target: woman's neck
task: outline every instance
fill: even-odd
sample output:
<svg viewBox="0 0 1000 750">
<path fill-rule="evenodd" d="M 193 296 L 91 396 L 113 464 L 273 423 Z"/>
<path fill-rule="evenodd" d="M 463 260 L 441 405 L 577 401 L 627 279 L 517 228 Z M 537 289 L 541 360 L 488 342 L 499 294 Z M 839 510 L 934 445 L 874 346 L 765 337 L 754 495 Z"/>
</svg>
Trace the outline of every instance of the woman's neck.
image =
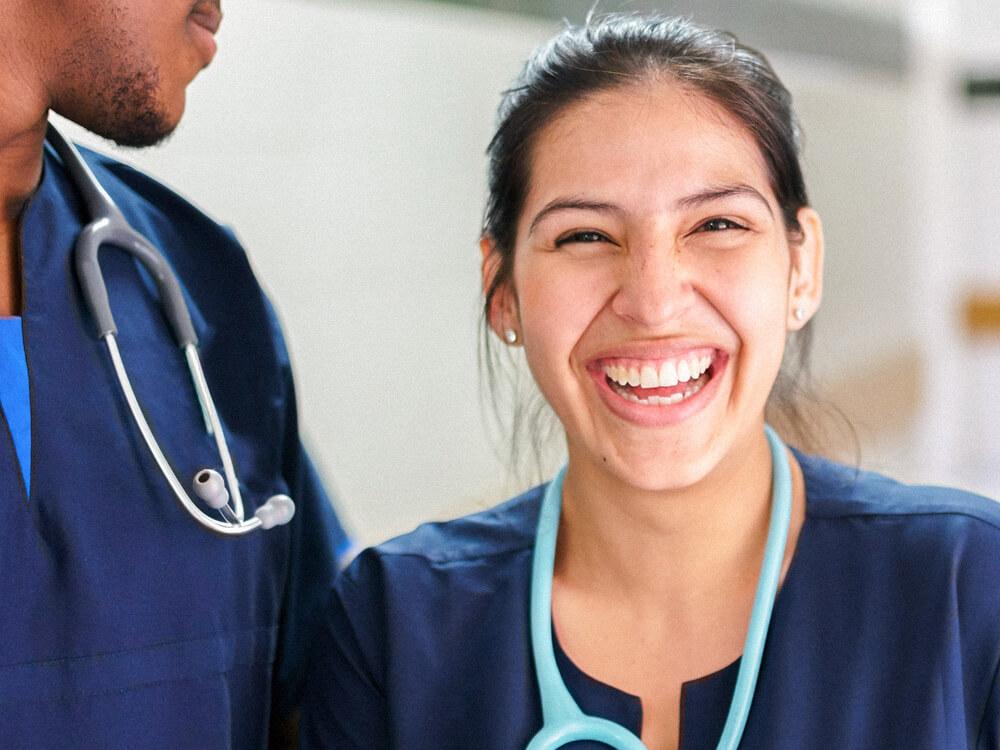
<svg viewBox="0 0 1000 750">
<path fill-rule="evenodd" d="M 636 614 L 648 607 L 653 615 L 667 601 L 676 615 L 688 609 L 696 622 L 706 605 L 722 596 L 742 596 L 755 587 L 769 527 L 771 500 L 771 457 L 765 435 L 761 432 L 746 439 L 697 484 L 677 490 L 654 492 L 635 488 L 603 468 L 574 462 L 572 452 L 566 479 L 555 574 L 563 586 L 584 586 L 606 600 L 616 600 Z M 793 478 L 793 512 L 785 563 L 787 567 L 804 515 L 804 492 L 798 463 L 789 455 Z"/>
</svg>

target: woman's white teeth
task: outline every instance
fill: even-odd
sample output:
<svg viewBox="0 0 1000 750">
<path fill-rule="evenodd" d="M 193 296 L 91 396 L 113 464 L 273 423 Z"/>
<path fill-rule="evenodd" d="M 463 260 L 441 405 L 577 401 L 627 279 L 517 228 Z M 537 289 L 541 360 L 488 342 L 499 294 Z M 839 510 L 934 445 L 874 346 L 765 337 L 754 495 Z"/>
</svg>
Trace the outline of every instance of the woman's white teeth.
<svg viewBox="0 0 1000 750">
<path fill-rule="evenodd" d="M 638 387 L 644 389 L 670 387 L 696 380 L 708 370 L 713 360 L 709 355 L 691 358 L 664 361 L 658 369 L 652 365 L 644 365 L 640 367 L 619 365 L 607 365 L 604 369 L 605 374 L 614 382 L 622 386 Z"/>
<path fill-rule="evenodd" d="M 616 393 L 623 398 L 634 403 L 645 405 L 652 405 L 656 406 L 676 404 L 692 396 L 701 390 L 705 383 L 701 381 L 695 381 L 687 388 L 683 392 L 679 392 L 666 396 L 657 396 L 653 395 L 646 397 L 640 397 L 633 391 L 628 391 L 622 386 L 617 385 L 613 386 Z"/>
<path fill-rule="evenodd" d="M 676 384 L 678 381 L 677 367 L 673 361 L 664 362 L 659 371 L 659 378 L 660 382 L 666 384 L 671 383 Z"/>
<path fill-rule="evenodd" d="M 677 377 L 679 382 L 688 382 L 691 378 L 691 370 L 686 360 L 681 360 L 677 367 Z"/>
</svg>

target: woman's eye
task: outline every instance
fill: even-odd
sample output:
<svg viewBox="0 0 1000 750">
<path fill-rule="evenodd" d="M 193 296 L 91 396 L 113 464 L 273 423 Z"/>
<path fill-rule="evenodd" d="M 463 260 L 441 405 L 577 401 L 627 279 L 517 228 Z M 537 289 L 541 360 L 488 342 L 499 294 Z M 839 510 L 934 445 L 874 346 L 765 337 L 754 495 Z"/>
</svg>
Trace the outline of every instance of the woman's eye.
<svg viewBox="0 0 1000 750">
<path fill-rule="evenodd" d="M 557 239 L 555 243 L 556 248 L 567 244 L 580 243 L 592 243 L 609 242 L 608 238 L 599 232 L 591 230 L 584 230 L 571 233 Z"/>
<path fill-rule="evenodd" d="M 709 232 L 717 232 L 726 230 L 737 229 L 741 230 L 746 228 L 745 227 L 731 220 L 722 218 L 713 218 L 703 223 L 698 229 Z"/>
</svg>

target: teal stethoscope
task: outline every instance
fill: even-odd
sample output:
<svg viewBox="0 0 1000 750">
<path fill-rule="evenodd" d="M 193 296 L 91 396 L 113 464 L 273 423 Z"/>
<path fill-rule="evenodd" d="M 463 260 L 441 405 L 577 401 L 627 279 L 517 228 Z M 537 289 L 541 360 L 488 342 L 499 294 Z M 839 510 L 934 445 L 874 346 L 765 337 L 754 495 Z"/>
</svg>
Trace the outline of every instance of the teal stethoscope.
<svg viewBox="0 0 1000 750">
<path fill-rule="evenodd" d="M 560 675 L 553 652 L 551 608 L 552 581 L 565 471 L 564 467 L 549 485 L 543 498 L 536 534 L 532 570 L 530 609 L 531 642 L 543 712 L 543 727 L 530 742 L 526 750 L 553 750 L 571 742 L 586 740 L 599 742 L 618 750 L 648 750 L 641 740 L 619 724 L 583 713 L 567 689 Z M 733 697 L 718 746 L 718 750 L 735 750 L 739 745 L 753 698 L 771 615 L 777 591 L 791 517 L 791 485 L 790 470 L 784 444 L 769 426 L 765 426 L 773 466 L 771 516 L 764 557 Z"/>
</svg>

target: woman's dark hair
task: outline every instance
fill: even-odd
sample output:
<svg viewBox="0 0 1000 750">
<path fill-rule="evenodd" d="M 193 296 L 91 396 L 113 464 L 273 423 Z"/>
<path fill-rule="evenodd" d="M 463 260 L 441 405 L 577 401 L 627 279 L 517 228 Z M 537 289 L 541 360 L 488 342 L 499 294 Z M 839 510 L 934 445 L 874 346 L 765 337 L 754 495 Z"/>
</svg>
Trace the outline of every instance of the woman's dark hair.
<svg viewBox="0 0 1000 750">
<path fill-rule="evenodd" d="M 487 149 L 489 194 L 482 227 L 483 235 L 490 238 L 499 257 L 495 276 L 485 294 L 484 319 L 487 323 L 496 292 L 512 279 L 516 230 L 529 184 L 533 146 L 541 131 L 568 107 L 594 94 L 651 80 L 668 80 L 712 101 L 741 123 L 757 144 L 766 164 L 770 183 L 791 241 L 796 241 L 801 231 L 796 212 L 809 203 L 799 159 L 800 134 L 790 95 L 762 54 L 739 43 L 730 33 L 700 27 L 686 20 L 654 14 L 610 14 L 591 18 L 583 26 L 567 28 L 532 54 L 513 86 L 504 93 L 498 111 L 498 127 Z M 769 413 L 777 410 L 780 425 L 808 444 L 810 434 L 799 412 L 795 395 L 808 384 L 808 353 L 812 330 L 806 325 L 785 357 L 795 359 L 790 368 L 784 366 L 769 400 Z M 497 360 L 486 330 L 485 360 L 495 407 Z M 537 455 L 539 437 L 532 431 Z M 513 416 L 515 429 L 523 416 Z"/>
</svg>

